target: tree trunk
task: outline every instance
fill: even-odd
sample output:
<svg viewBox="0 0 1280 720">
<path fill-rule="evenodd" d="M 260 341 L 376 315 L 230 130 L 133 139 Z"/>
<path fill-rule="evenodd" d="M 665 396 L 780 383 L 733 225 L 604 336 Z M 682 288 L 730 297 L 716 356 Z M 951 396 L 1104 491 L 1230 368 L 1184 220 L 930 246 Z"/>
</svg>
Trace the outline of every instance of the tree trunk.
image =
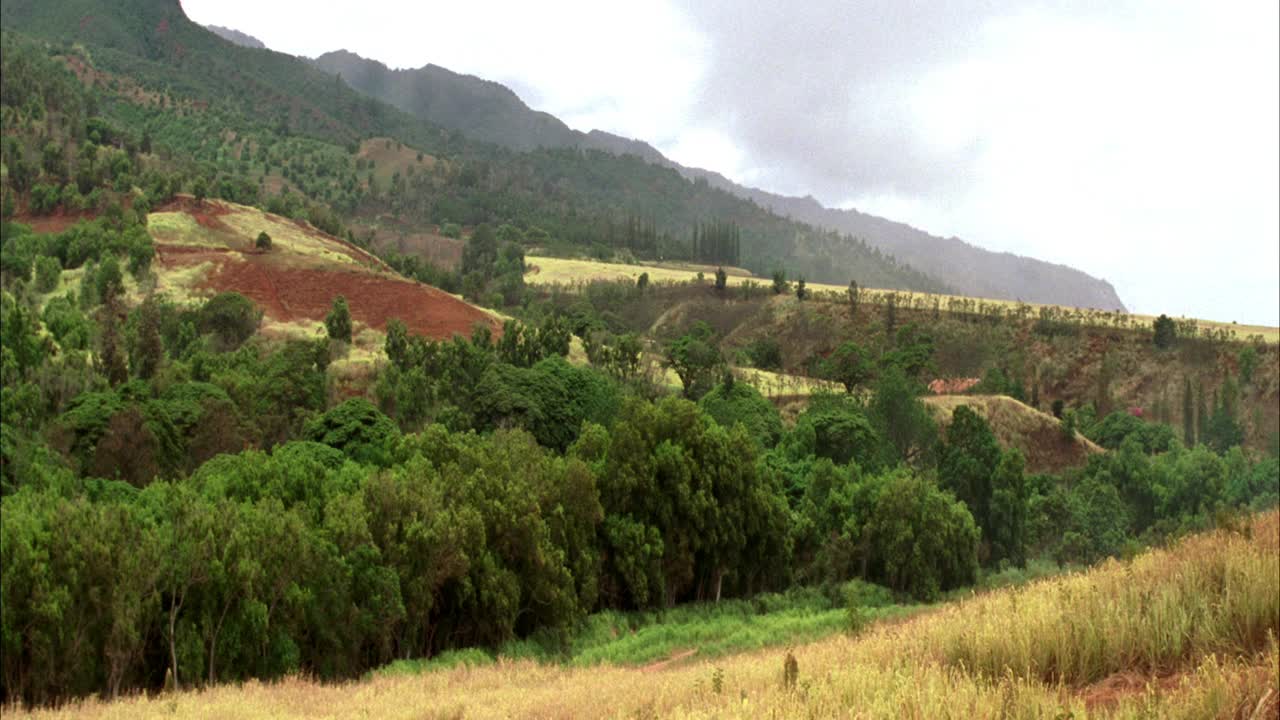
<svg viewBox="0 0 1280 720">
<path fill-rule="evenodd" d="M 223 610 L 216 625 L 212 636 L 210 640 L 208 681 L 211 686 L 216 682 L 215 666 L 216 648 L 217 641 L 231 603 L 229 602 L 224 605 Z"/>
<path fill-rule="evenodd" d="M 724 575 L 724 571 L 722 568 L 718 568 L 716 572 L 715 601 L 718 604 L 721 598 L 722 584 Z"/>
</svg>

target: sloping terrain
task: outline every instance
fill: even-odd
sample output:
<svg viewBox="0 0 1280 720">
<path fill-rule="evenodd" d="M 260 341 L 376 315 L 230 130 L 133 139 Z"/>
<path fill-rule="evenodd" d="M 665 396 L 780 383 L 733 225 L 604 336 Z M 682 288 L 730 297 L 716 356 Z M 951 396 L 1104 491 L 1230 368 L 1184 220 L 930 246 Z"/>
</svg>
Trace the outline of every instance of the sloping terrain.
<svg viewBox="0 0 1280 720">
<path fill-rule="evenodd" d="M 148 228 L 156 243 L 157 289 L 176 297 L 202 296 L 224 291 L 239 291 L 264 309 L 266 324 L 304 324 L 322 322 L 337 294 L 347 298 L 357 329 L 362 325 L 382 332 L 390 318 L 400 318 L 413 333 L 435 338 L 448 338 L 455 334 L 469 335 L 474 325 L 480 323 L 501 330 L 491 315 L 437 289 L 400 277 L 378 259 L 359 248 L 307 225 L 248 207 L 220 201 L 198 203 L 187 197 L 151 213 Z M 272 237 L 272 249 L 263 252 L 254 245 L 260 231 Z"/>
<path fill-rule="evenodd" d="M 295 676 L 276 683 L 256 682 L 110 702 L 92 700 L 34 713 L 32 717 L 143 718 L 180 716 L 257 718 L 352 717 L 411 718 L 434 717 L 636 717 L 723 718 L 772 717 L 971 718 L 975 717 L 1274 718 L 1280 707 L 1276 635 L 1280 628 L 1280 555 L 1278 515 L 1272 512 L 1247 521 L 1242 532 L 1219 531 L 1189 538 L 1171 548 L 1149 551 L 1128 562 L 1108 562 L 1089 571 L 962 599 L 903 622 L 876 623 L 862 632 L 783 649 L 762 650 L 718 659 L 700 659 L 696 653 L 650 669 L 604 665 L 576 668 L 510 659 L 407 675 L 380 675 L 363 682 L 327 686 Z"/>
<path fill-rule="evenodd" d="M 716 172 L 682 166 L 643 141 L 629 139 L 596 130 L 586 133 L 573 130 L 552 115 L 531 109 L 513 92 L 501 84 L 430 65 L 415 70 L 393 70 L 382 64 L 343 50 L 322 55 L 313 61 L 314 66 L 340 77 L 356 89 L 438 125 L 465 133 L 470 137 L 523 151 L 541 147 L 575 147 L 622 155 L 634 155 L 647 162 L 674 169 L 689 181 L 702 182 L 794 220 L 857 237 L 904 263 L 936 277 L 962 295 L 1113 310 L 1125 308 L 1111 284 L 1070 267 L 1007 253 L 993 252 L 955 238 L 940 238 L 901 223 L 852 210 L 827 209 L 811 197 L 788 197 L 736 184 Z"/>
<path fill-rule="evenodd" d="M 942 395 L 926 397 L 925 402 L 934 412 L 937 419 L 944 427 L 949 424 L 954 411 L 962 405 L 967 405 L 987 421 L 1002 447 L 1021 449 L 1026 459 L 1026 468 L 1029 473 L 1058 472 L 1066 468 L 1083 465 L 1089 455 L 1104 452 L 1102 448 L 1078 433 L 1069 438 L 1064 435 L 1056 418 L 1007 396 L 981 395 Z"/>
</svg>

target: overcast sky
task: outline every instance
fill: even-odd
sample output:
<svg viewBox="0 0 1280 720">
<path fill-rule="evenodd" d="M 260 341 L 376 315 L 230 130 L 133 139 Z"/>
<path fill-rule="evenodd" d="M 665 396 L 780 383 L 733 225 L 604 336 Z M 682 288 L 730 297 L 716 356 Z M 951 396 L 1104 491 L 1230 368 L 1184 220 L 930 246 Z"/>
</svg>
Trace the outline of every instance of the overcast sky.
<svg viewBox="0 0 1280 720">
<path fill-rule="evenodd" d="M 828 206 L 853 207 L 986 247 L 1068 264 L 1111 281 L 1132 311 L 1280 325 L 1280 4 L 1272 0 L 1117 0 L 1105 2 L 966 0 L 808 0 L 800 4 L 741 0 L 662 0 L 636 5 L 593 0 L 445 3 L 378 0 L 336 4 L 284 0 L 182 0 L 191 19 L 249 32 L 275 50 L 308 56 L 343 48 L 403 69 L 431 63 L 508 84 L 530 105 L 585 131 L 595 128 L 645 140 L 681 164 L 716 170 L 741 183 L 791 195 L 811 194 Z"/>
</svg>

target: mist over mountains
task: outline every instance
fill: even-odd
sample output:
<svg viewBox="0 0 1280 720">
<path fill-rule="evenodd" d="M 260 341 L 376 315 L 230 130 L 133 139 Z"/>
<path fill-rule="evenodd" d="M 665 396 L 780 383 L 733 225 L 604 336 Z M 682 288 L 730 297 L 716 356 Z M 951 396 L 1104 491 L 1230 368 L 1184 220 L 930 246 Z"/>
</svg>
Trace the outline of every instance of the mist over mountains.
<svg viewBox="0 0 1280 720">
<path fill-rule="evenodd" d="M 638 156 L 646 161 L 674 169 L 690 180 L 701 180 L 792 219 L 856 236 L 903 262 L 942 281 L 961 294 L 1104 309 L 1125 309 L 1112 284 L 1073 268 L 1013 254 L 989 251 L 956 238 L 940 238 L 902 223 L 859 212 L 824 207 L 812 197 L 790 197 L 740 185 L 711 170 L 686 167 L 669 159 L 647 143 L 596 130 L 585 133 L 573 129 L 552 115 L 529 108 L 513 91 L 498 83 L 456 73 L 431 64 L 415 70 L 393 70 L 383 64 L 344 50 L 327 53 L 311 61 L 316 67 L 339 76 L 353 88 L 438 125 L 463 132 L 473 138 L 519 150 L 531 150 L 540 147 L 577 147 Z"/>
</svg>

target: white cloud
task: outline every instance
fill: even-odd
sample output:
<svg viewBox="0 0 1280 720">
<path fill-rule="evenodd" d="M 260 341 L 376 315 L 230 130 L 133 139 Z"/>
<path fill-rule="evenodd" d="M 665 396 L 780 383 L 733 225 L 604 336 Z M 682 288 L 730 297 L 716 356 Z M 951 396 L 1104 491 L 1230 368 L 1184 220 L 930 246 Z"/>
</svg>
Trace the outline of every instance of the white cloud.
<svg viewBox="0 0 1280 720">
<path fill-rule="evenodd" d="M 762 1 L 619 4 L 573 0 L 538 3 L 401 3 L 379 0 L 350 5 L 232 0 L 184 0 L 185 10 L 198 22 L 226 25 L 255 35 L 276 50 L 311 56 L 342 47 L 400 68 L 430 63 L 509 84 L 529 103 L 582 130 L 596 128 L 649 141 L 678 162 L 707 168 L 772 191 L 816 196 L 989 247 L 1066 263 L 1111 280 L 1133 310 L 1280 324 L 1280 20 L 1278 3 L 1130 0 L 1089 7 L 1057 0 L 959 2 L 913 9 L 898 0 L 837 1 L 782 6 Z"/>
</svg>

